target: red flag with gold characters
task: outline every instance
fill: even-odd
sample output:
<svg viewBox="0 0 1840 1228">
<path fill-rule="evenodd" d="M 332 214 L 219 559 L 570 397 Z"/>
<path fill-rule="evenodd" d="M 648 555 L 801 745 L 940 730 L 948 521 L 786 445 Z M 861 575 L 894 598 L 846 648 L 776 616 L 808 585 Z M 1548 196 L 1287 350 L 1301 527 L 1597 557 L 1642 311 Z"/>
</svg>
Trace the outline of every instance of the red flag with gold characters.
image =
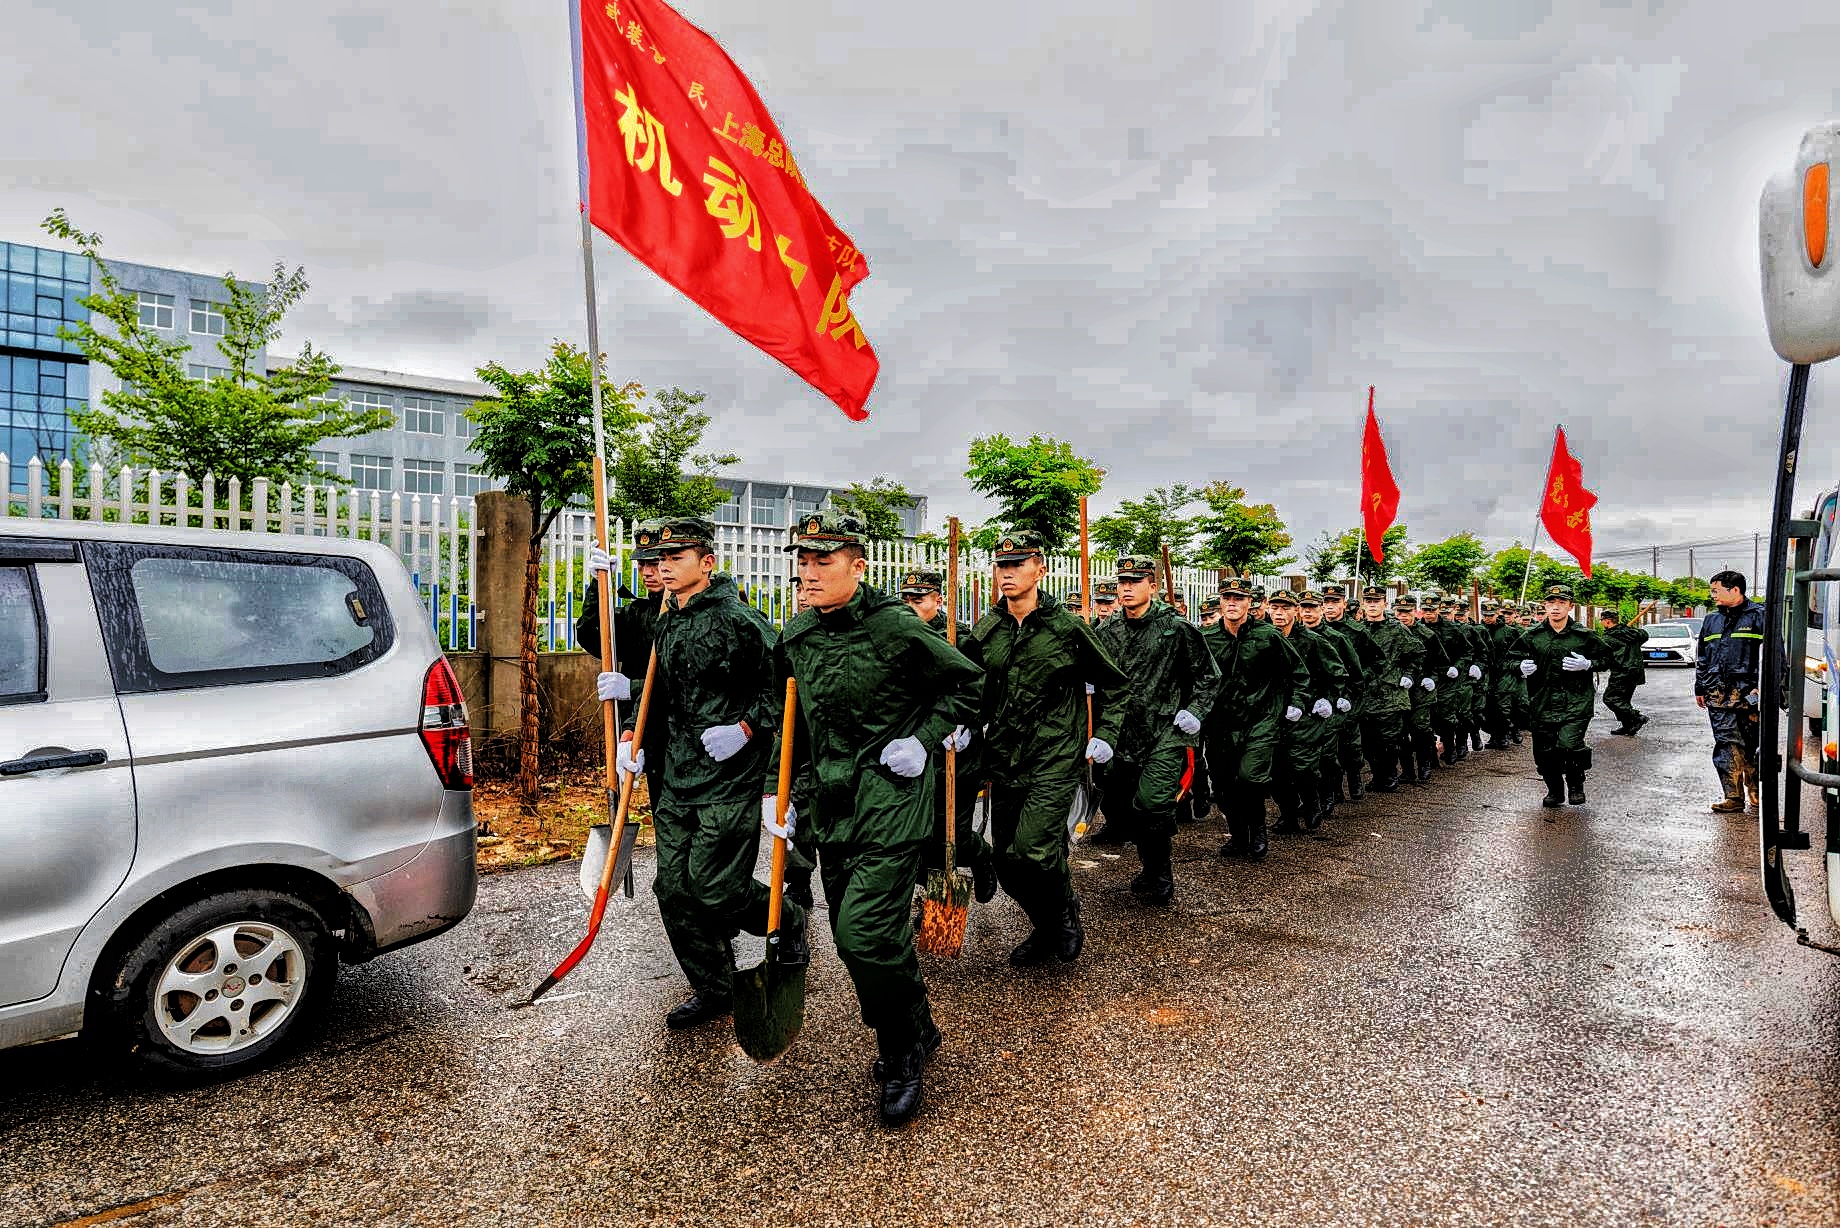
<svg viewBox="0 0 1840 1228">
<path fill-rule="evenodd" d="M 1573 556 L 1587 579 L 1591 576 L 1592 531 L 1590 513 L 1599 499 L 1583 485 L 1581 463 L 1569 453 L 1564 433 L 1562 426 L 1557 430 L 1541 508 L 1541 521 L 1553 542 Z"/>
<path fill-rule="evenodd" d="M 1376 563 L 1384 562 L 1383 539 L 1386 531 L 1395 521 L 1400 495 L 1400 491 L 1393 476 L 1374 410 L 1374 388 L 1370 386 L 1361 460 L 1362 490 L 1362 511 L 1368 547 Z"/>
<path fill-rule="evenodd" d="M 715 41 L 660 0 L 572 0 L 579 99 L 578 130 L 581 202 L 593 225 L 735 332 L 770 354 L 835 402 L 854 421 L 867 418 L 866 402 L 878 372 L 878 361 L 850 306 L 849 293 L 869 272 L 864 257 L 813 196 L 783 136 L 747 78 Z"/>
</svg>

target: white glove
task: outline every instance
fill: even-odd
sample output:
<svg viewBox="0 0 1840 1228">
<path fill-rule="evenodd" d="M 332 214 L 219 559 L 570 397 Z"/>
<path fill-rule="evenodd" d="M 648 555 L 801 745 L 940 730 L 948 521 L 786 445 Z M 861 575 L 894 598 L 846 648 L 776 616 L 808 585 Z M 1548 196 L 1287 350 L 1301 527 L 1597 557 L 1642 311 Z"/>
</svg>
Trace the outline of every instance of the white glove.
<svg viewBox="0 0 1840 1228">
<path fill-rule="evenodd" d="M 1408 689 L 1413 686 L 1413 680 L 1408 676 L 1402 676 L 1398 684 L 1403 688 Z"/>
<path fill-rule="evenodd" d="M 749 733 L 739 724 L 708 727 L 701 736 L 701 741 L 710 757 L 717 762 L 723 762 L 737 754 L 749 740 Z"/>
<path fill-rule="evenodd" d="M 1319 718 L 1328 718 L 1335 709 L 1328 699 L 1317 699 L 1311 709 L 1313 714 Z"/>
<path fill-rule="evenodd" d="M 1480 680 L 1483 675 L 1482 668 L 1478 665 L 1473 664 L 1469 668 L 1468 672 L 1471 679 Z"/>
<path fill-rule="evenodd" d="M 630 699 L 631 691 L 630 679 L 618 672 L 603 672 L 597 674 L 596 685 L 597 698 L 602 702 L 615 701 L 626 701 Z"/>
<path fill-rule="evenodd" d="M 1590 670 L 1592 664 L 1590 660 L 1577 653 L 1568 653 L 1562 660 L 1562 669 L 1567 672 L 1580 672 Z"/>
<path fill-rule="evenodd" d="M 1446 676 L 1451 679 L 1456 679 L 1459 675 L 1459 669 L 1455 666 L 1450 666 L 1446 672 Z"/>
<path fill-rule="evenodd" d="M 1352 705 L 1348 699 L 1344 698 L 1338 698 L 1335 702 L 1336 709 L 1345 714 L 1351 711 Z"/>
<path fill-rule="evenodd" d="M 771 794 L 763 797 L 761 807 L 762 827 L 768 834 L 780 839 L 792 839 L 796 833 L 797 810 L 789 801 L 783 826 L 776 821 L 777 797 Z"/>
<path fill-rule="evenodd" d="M 1105 741 L 1097 737 L 1092 737 L 1086 746 L 1085 757 L 1095 764 L 1102 765 L 1110 761 L 1113 756 L 1113 748 Z"/>
<path fill-rule="evenodd" d="M 1091 696 L 1096 693 L 1094 685 L 1089 682 L 1084 684 L 1085 686 L 1085 694 Z"/>
<path fill-rule="evenodd" d="M 1529 677 L 1537 671 L 1537 663 L 1532 659 L 1523 659 L 1520 663 L 1519 669 L 1522 676 Z"/>
<path fill-rule="evenodd" d="M 1285 721 L 1294 722 L 1300 720 L 1303 713 L 1302 709 L 1293 705 L 1285 707 L 1284 714 Z"/>
<path fill-rule="evenodd" d="M 1176 713 L 1173 723 L 1185 735 L 1193 736 L 1199 732 L 1201 725 L 1200 719 L 1184 708 Z"/>
<path fill-rule="evenodd" d="M 942 744 L 943 749 L 961 753 L 972 741 L 972 732 L 966 727 L 961 725 L 943 739 Z"/>
<path fill-rule="evenodd" d="M 613 564 L 612 556 L 598 545 L 591 545 L 588 552 L 587 565 L 590 573 L 595 575 L 612 570 Z"/>
<path fill-rule="evenodd" d="M 632 751 L 633 741 L 630 737 L 619 742 L 616 754 L 616 768 L 622 775 L 635 776 L 644 771 L 645 753 L 642 749 L 636 753 Z"/>
<path fill-rule="evenodd" d="M 906 778 L 918 777 L 926 769 L 927 753 L 918 738 L 910 736 L 891 741 L 881 753 L 880 762 L 897 775 Z"/>
<path fill-rule="evenodd" d="M 1429 677 L 1421 679 L 1421 686 L 1428 692 L 1434 692 L 1436 688 L 1435 680 Z"/>
</svg>

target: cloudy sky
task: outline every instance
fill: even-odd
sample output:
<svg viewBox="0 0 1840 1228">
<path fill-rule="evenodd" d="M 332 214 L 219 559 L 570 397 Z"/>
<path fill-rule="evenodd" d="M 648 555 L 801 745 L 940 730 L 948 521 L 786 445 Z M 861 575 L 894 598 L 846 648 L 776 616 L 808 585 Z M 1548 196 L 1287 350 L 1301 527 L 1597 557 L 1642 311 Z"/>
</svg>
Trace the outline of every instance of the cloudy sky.
<svg viewBox="0 0 1840 1228">
<path fill-rule="evenodd" d="M 1301 541 L 1355 519 L 1360 418 L 1368 383 L 1378 399 L 1415 540 L 1470 528 L 1499 543 L 1528 534 L 1554 422 L 1563 421 L 1602 501 L 1596 520 L 1600 549 L 1749 532 L 1763 524 L 1784 372 L 1764 339 L 1755 272 L 1757 190 L 1813 121 L 1839 114 L 1840 12 L 1830 3 L 1615 0 L 932 0 L 924 4 L 822 0 L 681 0 L 681 12 L 717 35 L 763 93 L 819 197 L 872 261 L 853 305 L 883 361 L 869 424 L 858 425 L 610 247 L 601 255 L 604 345 L 620 378 L 704 389 L 717 412 L 716 443 L 743 454 L 745 474 L 840 483 L 885 472 L 932 496 L 934 513 L 984 514 L 961 478 L 968 438 L 993 431 L 1066 437 L 1110 473 L 1098 508 L 1162 482 L 1228 478 L 1279 504 Z M 333 3 L 5 0 L 7 46 L 0 50 L 0 238 L 33 241 L 38 218 L 60 204 L 124 260 L 258 276 L 277 260 L 305 265 L 314 286 L 284 345 L 309 338 L 344 362 L 463 377 L 485 359 L 535 366 L 552 338 L 582 339 L 566 0 Z M 1816 373 L 1809 476 L 1839 477 L 1836 374 Z"/>
</svg>

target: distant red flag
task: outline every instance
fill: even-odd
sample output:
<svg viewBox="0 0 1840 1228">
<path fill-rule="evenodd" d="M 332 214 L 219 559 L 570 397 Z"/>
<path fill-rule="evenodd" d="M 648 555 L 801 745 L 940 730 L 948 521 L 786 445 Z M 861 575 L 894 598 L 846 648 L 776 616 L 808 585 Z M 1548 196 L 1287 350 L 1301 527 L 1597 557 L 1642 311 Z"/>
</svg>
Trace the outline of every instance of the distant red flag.
<svg viewBox="0 0 1840 1228">
<path fill-rule="evenodd" d="M 1583 485 L 1581 463 L 1569 453 L 1562 426 L 1557 431 L 1540 513 L 1541 521 L 1553 542 L 1574 557 L 1586 578 L 1591 576 L 1592 531 L 1589 513 L 1599 499 Z"/>
<path fill-rule="evenodd" d="M 1361 460 L 1362 492 L 1362 510 L 1368 547 L 1376 563 L 1384 562 L 1383 541 L 1385 532 L 1394 523 L 1401 494 L 1391 472 L 1389 462 L 1374 410 L 1374 388 L 1370 386 Z"/>
<path fill-rule="evenodd" d="M 749 81 L 715 41 L 660 0 L 574 0 L 581 205 L 594 225 L 731 329 L 777 359 L 831 399 L 851 418 L 860 421 L 879 368 L 877 359 L 851 309 L 848 292 L 868 274 L 866 260 L 811 194 L 788 145 Z"/>
</svg>

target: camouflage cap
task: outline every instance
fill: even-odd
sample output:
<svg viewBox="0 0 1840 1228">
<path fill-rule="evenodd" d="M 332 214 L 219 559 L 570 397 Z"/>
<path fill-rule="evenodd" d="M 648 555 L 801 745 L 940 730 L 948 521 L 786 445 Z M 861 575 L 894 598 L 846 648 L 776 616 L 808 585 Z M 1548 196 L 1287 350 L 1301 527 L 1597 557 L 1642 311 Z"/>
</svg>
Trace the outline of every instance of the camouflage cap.
<svg viewBox="0 0 1840 1228">
<path fill-rule="evenodd" d="M 819 553 L 829 553 L 846 546 L 867 547 L 867 524 L 855 515 L 834 510 L 820 510 L 804 514 L 793 526 L 793 541 L 784 549 L 790 551 L 811 551 Z"/>
<path fill-rule="evenodd" d="M 1266 600 L 1267 596 L 1267 592 L 1264 586 L 1254 584 L 1250 592 L 1251 597 L 1255 603 Z"/>
<path fill-rule="evenodd" d="M 664 518 L 642 520 L 636 527 L 634 536 L 635 548 L 634 557 L 637 562 L 656 562 L 662 554 L 657 545 L 662 531 L 667 522 Z"/>
<path fill-rule="evenodd" d="M 1418 599 L 1409 593 L 1396 598 L 1393 607 L 1395 611 L 1404 610 L 1417 611 L 1419 606 Z"/>
<path fill-rule="evenodd" d="M 913 595 L 917 596 L 932 592 L 942 592 L 943 576 L 941 572 L 930 570 L 909 570 L 902 575 L 898 591 L 903 596 Z"/>
<path fill-rule="evenodd" d="M 1559 600 L 1570 602 L 1574 600 L 1572 590 L 1568 585 L 1560 584 L 1554 584 L 1546 589 L 1545 596 L 1546 601 Z"/>
<path fill-rule="evenodd" d="M 1220 582 L 1218 593 L 1222 596 L 1250 597 L 1253 591 L 1252 586 L 1242 578 L 1231 577 Z"/>
<path fill-rule="evenodd" d="M 1459 605 L 1459 600 L 1456 596 L 1449 594 L 1442 594 L 1439 599 L 1439 605 L 1444 608 L 1456 609 Z"/>
<path fill-rule="evenodd" d="M 1035 555 L 1045 555 L 1045 545 L 1039 532 L 1027 529 L 1014 529 L 1004 534 L 996 545 L 994 556 L 997 562 L 1013 562 Z"/>
<path fill-rule="evenodd" d="M 1321 593 L 1321 598 L 1325 603 L 1334 602 L 1346 602 L 1347 595 L 1342 585 L 1336 584 L 1324 588 Z"/>
<path fill-rule="evenodd" d="M 1312 589 L 1305 588 L 1297 596 L 1298 605 L 1308 608 L 1319 607 L 1323 604 L 1323 595 Z"/>
<path fill-rule="evenodd" d="M 1116 573 L 1119 579 L 1141 579 L 1154 576 L 1159 568 L 1156 559 L 1147 556 L 1125 554 L 1117 558 Z"/>
<path fill-rule="evenodd" d="M 1216 595 L 1214 596 L 1205 596 L 1201 599 L 1199 608 L 1202 613 L 1207 613 L 1217 610 L 1221 603 L 1220 597 Z"/>
<path fill-rule="evenodd" d="M 1094 602 L 1113 602 L 1117 600 L 1117 586 L 1115 581 L 1099 580 L 1092 584 Z"/>
<path fill-rule="evenodd" d="M 1368 585 L 1362 591 L 1362 600 L 1377 600 L 1384 601 L 1386 597 L 1386 590 L 1376 585 Z"/>
<path fill-rule="evenodd" d="M 674 551 L 694 547 L 713 550 L 716 537 L 716 526 L 709 520 L 692 517 L 670 517 L 644 523 L 656 527 L 648 531 L 642 527 L 634 542 L 642 551 L 651 549 L 653 559 Z M 651 538 L 649 543 L 644 539 Z"/>
<path fill-rule="evenodd" d="M 1299 597 L 1286 589 L 1280 589 L 1267 599 L 1267 606 L 1280 606 L 1295 607 L 1300 604 Z"/>
</svg>

